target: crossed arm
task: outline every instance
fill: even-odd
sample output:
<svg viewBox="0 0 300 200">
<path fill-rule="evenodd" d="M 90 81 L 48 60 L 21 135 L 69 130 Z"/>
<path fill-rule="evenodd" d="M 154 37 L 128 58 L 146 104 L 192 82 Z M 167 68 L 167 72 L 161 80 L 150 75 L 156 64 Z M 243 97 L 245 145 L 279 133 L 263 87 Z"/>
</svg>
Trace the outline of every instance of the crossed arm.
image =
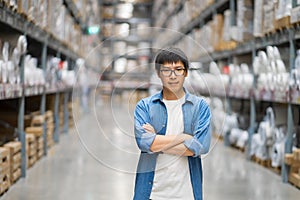
<svg viewBox="0 0 300 200">
<path fill-rule="evenodd" d="M 184 141 L 192 138 L 192 136 L 187 134 L 181 133 L 183 134 L 173 135 L 156 135 L 156 136 L 150 148 L 151 152 L 161 152 L 174 155 L 185 156 L 193 156 L 195 152 L 193 152 L 186 147 L 183 143 Z M 155 133 L 155 131 L 153 127 L 149 124 L 144 124 L 143 127 L 147 132 L 150 132 Z"/>
</svg>

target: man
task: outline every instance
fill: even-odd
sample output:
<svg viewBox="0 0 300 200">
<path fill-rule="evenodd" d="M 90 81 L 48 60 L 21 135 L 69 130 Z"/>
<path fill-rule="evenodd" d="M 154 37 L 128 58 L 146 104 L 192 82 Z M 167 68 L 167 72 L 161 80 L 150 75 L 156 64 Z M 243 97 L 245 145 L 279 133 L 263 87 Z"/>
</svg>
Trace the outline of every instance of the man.
<svg viewBox="0 0 300 200">
<path fill-rule="evenodd" d="M 158 53 L 155 59 L 155 68 L 158 76 L 162 82 L 163 88 L 160 92 L 138 102 L 134 113 L 135 131 L 136 142 L 141 151 L 135 182 L 134 200 L 176 200 L 202 200 L 202 170 L 201 155 L 208 152 L 211 138 L 210 127 L 211 112 L 206 102 L 201 98 L 188 93 L 183 86 L 185 78 L 188 74 L 189 65 L 187 57 L 180 49 L 171 47 L 162 50 Z"/>
</svg>

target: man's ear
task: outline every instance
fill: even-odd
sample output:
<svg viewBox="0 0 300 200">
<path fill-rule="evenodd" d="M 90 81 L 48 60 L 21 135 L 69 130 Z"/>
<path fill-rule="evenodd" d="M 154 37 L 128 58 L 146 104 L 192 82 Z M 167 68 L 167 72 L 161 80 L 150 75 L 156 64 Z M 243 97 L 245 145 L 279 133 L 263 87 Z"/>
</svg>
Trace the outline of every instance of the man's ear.
<svg viewBox="0 0 300 200">
<path fill-rule="evenodd" d="M 188 70 L 186 70 L 185 73 L 185 77 L 189 76 L 188 75 Z"/>
<path fill-rule="evenodd" d="M 160 71 L 158 70 L 156 70 L 156 73 L 159 78 L 160 78 Z"/>
</svg>

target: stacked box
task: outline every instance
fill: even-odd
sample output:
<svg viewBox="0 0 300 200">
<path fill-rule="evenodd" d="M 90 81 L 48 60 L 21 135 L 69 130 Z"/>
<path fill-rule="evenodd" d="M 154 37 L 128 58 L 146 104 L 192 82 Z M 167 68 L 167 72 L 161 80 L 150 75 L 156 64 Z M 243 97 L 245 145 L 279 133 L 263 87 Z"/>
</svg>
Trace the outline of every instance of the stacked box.
<svg viewBox="0 0 300 200">
<path fill-rule="evenodd" d="M 54 132 L 54 121 L 53 112 L 49 110 L 47 111 L 46 111 L 45 115 L 46 119 L 47 133 L 47 144 L 48 148 L 52 147 L 54 144 L 53 136 Z"/>
<path fill-rule="evenodd" d="M 35 135 L 33 134 L 28 133 L 27 135 L 26 133 L 26 147 L 27 163 L 27 168 L 29 168 L 33 166 L 37 160 L 37 149 Z"/>
<path fill-rule="evenodd" d="M 33 117 L 31 121 L 31 127 L 42 127 L 44 124 L 45 120 L 45 116 L 43 115 L 37 115 L 33 116 Z"/>
<path fill-rule="evenodd" d="M 9 156 L 9 152 L 6 148 L 0 147 L 0 194 L 2 194 L 9 189 L 10 185 L 10 167 Z"/>
<path fill-rule="evenodd" d="M 26 133 L 28 134 L 32 134 L 36 136 L 37 137 L 39 137 L 43 135 L 43 126 L 36 126 L 38 127 L 30 126 L 32 127 L 27 127 L 25 130 Z"/>
<path fill-rule="evenodd" d="M 68 104 L 68 108 L 69 112 L 68 110 L 69 114 L 69 127 L 73 127 L 74 126 L 73 111 L 73 107 L 72 102 L 69 102 Z"/>
<path fill-rule="evenodd" d="M 102 16 L 100 16 L 104 19 L 112 19 L 114 15 L 114 7 L 112 6 L 104 6 L 100 8 L 102 9 L 101 10 Z"/>
<path fill-rule="evenodd" d="M 38 160 L 43 157 L 44 151 L 44 146 L 43 141 L 44 143 L 43 134 L 44 130 L 45 116 L 47 115 L 34 115 L 31 122 L 31 126 L 26 128 L 25 131 L 28 134 L 32 134 L 35 136 L 36 152 L 36 159 Z M 37 112 L 36 114 L 38 114 Z"/>
<path fill-rule="evenodd" d="M 37 149 L 36 154 L 37 160 L 41 159 L 43 157 L 44 153 L 44 141 L 43 136 L 37 136 L 36 138 L 35 136 L 36 144 L 36 151 Z"/>
<path fill-rule="evenodd" d="M 4 147 L 5 148 L 9 151 L 10 161 L 10 183 L 15 183 L 21 176 L 21 142 L 16 141 L 12 141 L 5 144 Z"/>
<path fill-rule="evenodd" d="M 213 27 L 212 35 L 213 33 L 212 40 L 212 45 L 214 49 L 218 51 L 219 50 L 221 49 L 221 45 L 223 36 L 223 22 L 224 24 L 223 16 L 222 14 L 218 14 L 213 16 L 212 29 Z"/>
</svg>

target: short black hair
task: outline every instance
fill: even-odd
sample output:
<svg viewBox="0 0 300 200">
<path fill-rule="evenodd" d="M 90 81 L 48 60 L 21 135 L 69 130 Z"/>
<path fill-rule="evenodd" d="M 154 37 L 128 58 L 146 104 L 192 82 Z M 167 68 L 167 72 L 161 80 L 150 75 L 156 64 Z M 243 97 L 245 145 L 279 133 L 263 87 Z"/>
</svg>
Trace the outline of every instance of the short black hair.
<svg viewBox="0 0 300 200">
<path fill-rule="evenodd" d="M 162 65 L 166 63 L 175 63 L 181 61 L 183 64 L 185 68 L 185 70 L 188 70 L 189 68 L 189 64 L 188 59 L 184 52 L 181 49 L 173 47 L 167 47 L 169 48 L 162 49 L 158 52 L 155 58 L 155 67 L 156 71 L 159 71 L 161 66 Z"/>
</svg>

